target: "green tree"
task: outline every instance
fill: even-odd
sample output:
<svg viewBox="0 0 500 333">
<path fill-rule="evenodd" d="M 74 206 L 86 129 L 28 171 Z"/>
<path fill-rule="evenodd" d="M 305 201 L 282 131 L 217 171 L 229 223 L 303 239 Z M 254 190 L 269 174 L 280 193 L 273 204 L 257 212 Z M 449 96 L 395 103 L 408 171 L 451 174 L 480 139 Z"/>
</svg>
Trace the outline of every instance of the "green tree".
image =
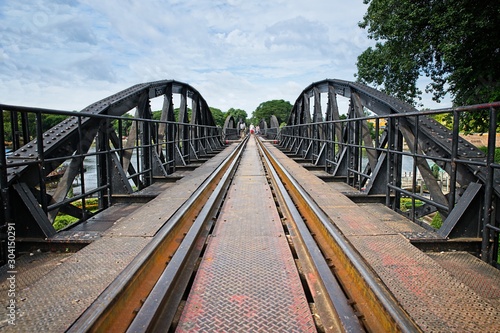
<svg viewBox="0 0 500 333">
<path fill-rule="evenodd" d="M 237 122 L 241 119 L 245 122 L 248 116 L 247 112 L 245 110 L 239 109 L 230 108 L 226 113 L 226 117 L 229 116 L 233 116 L 236 122 Z"/>
<path fill-rule="evenodd" d="M 123 133 L 118 133 L 119 127 L 119 122 L 118 120 L 114 120 L 112 124 L 114 129 L 118 134 L 119 135 L 124 136 L 128 136 L 133 121 L 129 119 L 134 117 L 130 113 L 126 113 L 122 115 L 123 120 L 121 120 L 122 132 Z"/>
<path fill-rule="evenodd" d="M 215 124 L 221 127 L 223 127 L 225 122 L 226 116 L 227 116 L 226 113 L 225 113 L 219 109 L 211 107 L 210 106 L 210 110 L 212 114 Z"/>
<path fill-rule="evenodd" d="M 265 119 L 268 124 L 270 123 L 270 117 L 274 114 L 278 119 L 279 123 L 287 121 L 293 106 L 290 102 L 282 100 L 273 100 L 264 102 L 259 105 L 256 109 L 253 114 L 252 122 L 259 123 L 261 119 Z"/>
<path fill-rule="evenodd" d="M 500 39 L 500 0 L 484 0 L 480 5 L 474 0 L 445 0 L 441 1 L 419 0 L 363 0 L 370 5 L 359 27 L 367 29 L 369 37 L 377 41 L 376 45 L 365 50 L 358 58 L 357 64 L 358 70 L 357 77 L 360 82 L 374 85 L 387 93 L 413 104 L 422 92 L 416 87 L 417 79 L 423 74 L 432 80 L 425 90 L 433 93 L 433 98 L 438 102 L 445 94 L 450 93 L 455 105 L 468 105 L 500 100 L 500 49 L 497 44 Z M 478 115 L 476 123 L 465 120 L 462 124 L 464 130 L 481 130 L 484 123 Z"/>
<path fill-rule="evenodd" d="M 10 144 L 12 140 L 11 119 L 10 112 L 6 111 L 2 111 L 3 122 L 4 128 L 4 138 L 3 138 L 6 145 L 6 146 L 10 146 Z"/>
<path fill-rule="evenodd" d="M 180 108 L 175 108 L 174 111 L 174 115 L 177 122 L 180 121 Z M 185 119 L 185 122 L 188 123 L 190 122 L 192 113 L 192 109 L 191 108 L 187 108 L 187 113 L 188 119 Z"/>
<path fill-rule="evenodd" d="M 63 115 L 49 114 L 42 114 L 42 132 L 48 131 L 49 129 L 58 124 L 68 117 Z M 12 129 L 12 124 L 11 113 L 7 111 L 3 111 L 4 125 L 5 141 L 9 142 L 13 140 Z M 27 113 L 27 120 L 28 134 L 30 140 L 35 138 L 37 134 L 37 124 L 36 117 L 35 113 Z M 18 112 L 17 115 L 17 130 L 19 135 L 22 128 L 22 114 Z"/>
<path fill-rule="evenodd" d="M 160 120 L 161 118 L 161 116 L 162 110 L 156 110 L 158 111 L 153 111 L 152 114 L 152 119 L 155 120 Z"/>
<path fill-rule="evenodd" d="M 60 123 L 68 117 L 63 115 L 49 114 L 43 114 L 42 117 L 43 130 L 44 132 L 48 130 L 54 126 Z M 33 114 L 33 119 L 35 119 L 34 115 Z"/>
</svg>

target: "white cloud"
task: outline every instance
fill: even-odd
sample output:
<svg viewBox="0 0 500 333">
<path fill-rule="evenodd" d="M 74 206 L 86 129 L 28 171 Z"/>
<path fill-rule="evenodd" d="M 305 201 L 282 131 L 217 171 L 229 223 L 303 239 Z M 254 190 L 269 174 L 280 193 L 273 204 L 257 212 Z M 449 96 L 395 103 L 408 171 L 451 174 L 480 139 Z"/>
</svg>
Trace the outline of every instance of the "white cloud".
<svg viewBox="0 0 500 333">
<path fill-rule="evenodd" d="M 84 0 L 76 1 L 54 0 L 28 0 L 23 2 L 5 1 L 0 3 L 0 89 L 1 103 L 75 110 L 85 106 L 137 83 L 165 79 L 173 79 L 188 83 L 200 91 L 210 105 L 224 111 L 232 107 L 246 110 L 249 114 L 261 103 L 270 99 L 284 99 L 293 103 L 302 89 L 313 82 L 328 78 L 354 80 L 356 56 L 373 43 L 366 38 L 366 33 L 357 26 L 367 7 L 361 2 L 311 0 L 307 1 L 293 0 L 263 1 L 223 0 L 206 1 L 192 0 Z"/>
</svg>

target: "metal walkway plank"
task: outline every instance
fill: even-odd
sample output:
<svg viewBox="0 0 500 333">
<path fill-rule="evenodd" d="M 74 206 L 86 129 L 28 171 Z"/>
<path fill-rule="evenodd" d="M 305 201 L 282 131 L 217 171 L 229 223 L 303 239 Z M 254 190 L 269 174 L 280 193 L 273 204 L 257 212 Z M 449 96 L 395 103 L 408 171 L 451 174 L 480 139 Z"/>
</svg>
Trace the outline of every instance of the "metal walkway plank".
<svg viewBox="0 0 500 333">
<path fill-rule="evenodd" d="M 391 227 L 391 223 L 378 218 L 370 210 L 376 209 L 376 205 L 368 208 L 356 204 L 292 160 L 267 142 L 267 146 L 272 153 L 294 177 L 330 218 L 372 268 L 391 292 L 398 300 L 405 310 L 425 332 L 500 332 L 500 311 L 495 300 L 485 299 L 486 293 L 481 294 L 465 284 L 451 272 L 445 269 L 446 265 L 444 260 L 440 260 L 441 265 L 430 256 L 419 250 L 405 238 L 403 229 Z M 500 286 L 499 274 L 487 282 Z M 463 264 L 460 269 L 465 270 Z"/>
<path fill-rule="evenodd" d="M 18 266 L 17 280 L 29 282 L 20 285 L 16 293 L 17 305 L 16 327 L 0 321 L 0 332 L 64 332 L 94 301 L 152 239 L 156 232 L 179 207 L 184 201 L 176 199 L 190 195 L 235 147 L 228 146 L 224 151 L 217 155 L 154 199 L 118 221 L 93 242 L 77 252 L 64 257 L 63 261 L 51 265 L 49 270 L 46 265 L 39 265 L 25 270 Z M 7 308 L 3 306 L 0 310 L 0 318 L 7 318 Z M 5 276 L 0 270 L 0 280 Z M 19 265 L 23 265 L 23 260 L 18 260 Z M 35 275 L 31 279 L 28 275 Z"/>
<path fill-rule="evenodd" d="M 309 307 L 277 210 L 258 155 L 253 136 L 249 141 L 223 207 L 214 231 L 200 266 L 176 332 L 315 332 L 316 330 Z"/>
</svg>

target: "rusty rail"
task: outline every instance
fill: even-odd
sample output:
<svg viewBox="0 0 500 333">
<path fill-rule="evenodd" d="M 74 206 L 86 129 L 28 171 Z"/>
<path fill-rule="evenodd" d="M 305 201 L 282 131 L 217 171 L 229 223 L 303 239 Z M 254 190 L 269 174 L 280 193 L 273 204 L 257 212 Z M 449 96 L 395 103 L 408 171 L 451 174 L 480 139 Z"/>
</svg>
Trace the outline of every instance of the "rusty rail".
<svg viewBox="0 0 500 333">
<path fill-rule="evenodd" d="M 68 332 L 95 331 L 160 332 L 171 326 L 208 235 L 215 221 L 216 212 L 220 208 L 225 193 L 237 168 L 240 157 L 246 143 L 245 139 L 231 155 L 205 182 L 200 188 L 163 228 L 155 238 L 72 326 Z M 331 223 L 321 210 L 259 140 L 257 140 L 262 159 L 291 239 L 293 248 L 297 254 L 303 276 L 312 295 L 321 328 L 327 332 L 361 332 L 370 331 L 419 332 L 418 327 L 399 306 L 396 301 Z"/>
<path fill-rule="evenodd" d="M 287 192 L 290 196 L 298 210 L 294 215 L 300 214 L 296 221 L 297 225 L 295 228 L 309 229 L 309 233 L 312 233 L 323 254 L 335 269 L 335 277 L 340 280 L 341 287 L 348 292 L 352 302 L 356 304 L 357 308 L 363 315 L 365 323 L 369 331 L 378 332 L 420 332 L 419 328 L 399 305 L 396 300 L 383 285 L 379 279 L 365 263 L 359 255 L 330 221 L 328 217 L 281 164 L 278 160 L 274 158 L 267 148 L 261 142 L 260 147 L 269 160 L 282 182 L 286 184 Z M 314 258 L 320 265 L 314 269 L 321 272 L 322 276 L 328 276 L 328 272 L 324 270 L 323 258 Z M 343 307 L 342 301 L 338 301 L 335 307 L 339 314 L 349 313 L 348 309 Z M 346 331 L 357 331 L 347 329 L 350 325 L 354 325 L 352 319 L 341 323 Z M 309 250 L 311 255 L 318 252 L 315 243 Z M 337 293 L 328 291 L 331 302 L 337 302 L 331 297 Z M 300 225 L 302 219 L 307 221 L 307 227 Z M 308 233 L 301 233 L 302 238 Z"/>
<path fill-rule="evenodd" d="M 194 267 L 194 263 L 201 250 L 200 244 L 201 236 L 206 235 L 213 222 L 213 214 L 221 200 L 220 196 L 234 171 L 246 141 L 242 141 L 230 155 L 205 181 L 198 189 L 168 221 L 153 239 L 70 328 L 67 332 L 87 332 L 108 331 L 123 332 L 127 330 L 131 324 L 135 327 L 142 327 L 144 309 L 138 317 L 137 308 L 146 309 L 143 305 L 145 299 L 150 295 L 163 294 L 165 301 L 160 304 L 153 300 L 147 301 L 146 305 L 153 303 L 158 307 L 168 304 L 166 312 L 171 305 L 176 309 Z M 149 325 L 142 330 L 149 330 L 157 323 L 158 317 L 151 318 L 148 312 L 148 319 Z M 171 320 L 173 313 L 167 313 L 163 320 Z M 137 322 L 133 324 L 134 318 L 139 318 Z"/>
</svg>

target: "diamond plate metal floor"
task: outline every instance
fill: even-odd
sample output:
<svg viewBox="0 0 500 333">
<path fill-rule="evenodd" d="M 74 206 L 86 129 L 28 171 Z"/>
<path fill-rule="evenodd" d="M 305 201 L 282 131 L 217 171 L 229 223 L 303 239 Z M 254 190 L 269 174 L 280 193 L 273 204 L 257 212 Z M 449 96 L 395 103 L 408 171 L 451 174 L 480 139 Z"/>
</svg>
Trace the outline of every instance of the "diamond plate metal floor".
<svg viewBox="0 0 500 333">
<path fill-rule="evenodd" d="M 457 279 L 473 290 L 478 294 L 492 302 L 500 310 L 500 271 L 492 266 L 486 265 L 479 259 L 465 252 L 454 252 L 444 253 L 429 253 L 427 254 Z"/>
<path fill-rule="evenodd" d="M 315 176 L 286 156 L 274 146 L 267 144 L 268 148 L 317 203 L 376 273 L 406 311 L 424 332 L 500 332 L 500 309 L 498 301 L 500 286 L 500 271 L 495 269 L 476 259 L 468 253 L 454 254 L 427 254 L 414 247 L 408 239 L 417 234 L 425 234 L 421 229 L 398 221 L 382 205 L 357 205 L 331 186 Z"/>
<path fill-rule="evenodd" d="M 294 261 L 281 225 L 280 219 L 258 155 L 253 136 L 249 141 L 234 179 L 195 279 L 194 284 L 177 327 L 177 332 L 315 332 L 316 330 Z"/>
<path fill-rule="evenodd" d="M 227 148 L 175 184 L 169 187 L 154 200 L 128 211 L 122 207 L 121 211 L 117 213 L 121 218 L 105 231 L 99 232 L 92 243 L 75 253 L 67 254 L 52 254 L 35 252 L 33 256 L 24 256 L 17 259 L 16 326 L 9 325 L 3 318 L 7 318 L 7 309 L 5 301 L 7 297 L 2 298 L 4 306 L 0 307 L 0 332 L 64 332 L 94 301 L 152 239 L 154 235 L 168 219 L 195 190 L 235 147 Z M 91 234 L 82 224 L 76 234 Z M 0 270 L 0 281 L 5 281 L 6 271 Z M 6 296 L 5 283 L 0 283 L 0 291 Z M 115 221 L 117 216 L 112 209 L 108 213 L 114 214 Z M 66 234 L 61 237 L 71 237 Z"/>
</svg>

